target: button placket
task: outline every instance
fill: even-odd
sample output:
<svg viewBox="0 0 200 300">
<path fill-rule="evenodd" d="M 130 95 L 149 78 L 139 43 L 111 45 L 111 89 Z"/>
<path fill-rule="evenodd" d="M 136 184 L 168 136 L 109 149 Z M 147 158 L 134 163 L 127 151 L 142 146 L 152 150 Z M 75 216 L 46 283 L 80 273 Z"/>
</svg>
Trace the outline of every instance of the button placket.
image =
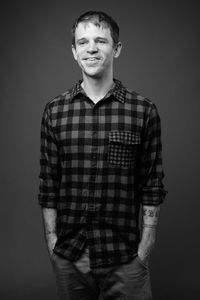
<svg viewBox="0 0 200 300">
<path fill-rule="evenodd" d="M 94 201 L 95 195 L 95 183 L 97 171 L 97 167 L 98 151 L 98 132 L 99 122 L 98 109 L 95 105 L 93 108 L 93 114 L 92 133 L 92 139 L 91 158 L 91 166 L 90 181 L 89 188 L 90 204 L 92 204 L 91 209 L 93 211 L 95 211 L 95 199 Z"/>
</svg>

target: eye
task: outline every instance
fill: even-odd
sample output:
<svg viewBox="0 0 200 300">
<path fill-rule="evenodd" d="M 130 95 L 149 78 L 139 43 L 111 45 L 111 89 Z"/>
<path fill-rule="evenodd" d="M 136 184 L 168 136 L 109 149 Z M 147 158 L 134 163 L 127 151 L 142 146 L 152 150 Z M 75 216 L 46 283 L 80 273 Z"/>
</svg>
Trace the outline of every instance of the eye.
<svg viewBox="0 0 200 300">
<path fill-rule="evenodd" d="M 79 45 L 84 45 L 88 42 L 85 40 L 81 40 L 83 41 L 79 41 L 78 44 Z"/>
<path fill-rule="evenodd" d="M 105 44 L 107 42 L 104 40 L 99 40 L 98 42 L 101 44 Z"/>
</svg>

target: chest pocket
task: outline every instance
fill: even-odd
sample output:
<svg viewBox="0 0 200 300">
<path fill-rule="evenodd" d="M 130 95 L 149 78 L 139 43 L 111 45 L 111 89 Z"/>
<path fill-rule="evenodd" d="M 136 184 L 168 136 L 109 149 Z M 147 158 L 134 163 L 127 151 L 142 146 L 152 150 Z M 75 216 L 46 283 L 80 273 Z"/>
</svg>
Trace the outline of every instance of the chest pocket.
<svg viewBox="0 0 200 300">
<path fill-rule="evenodd" d="M 136 155 L 138 147 L 140 143 L 140 135 L 139 133 L 135 133 L 128 131 L 110 131 L 109 134 L 108 156 L 108 158 L 107 156 L 108 164 L 114 167 L 133 167 L 136 159 Z"/>
</svg>

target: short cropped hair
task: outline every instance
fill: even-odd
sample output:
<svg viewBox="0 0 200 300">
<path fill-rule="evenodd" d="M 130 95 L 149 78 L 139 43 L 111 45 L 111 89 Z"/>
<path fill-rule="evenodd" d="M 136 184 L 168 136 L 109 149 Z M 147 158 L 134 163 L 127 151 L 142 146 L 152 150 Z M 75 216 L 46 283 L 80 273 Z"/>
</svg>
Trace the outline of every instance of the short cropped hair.
<svg viewBox="0 0 200 300">
<path fill-rule="evenodd" d="M 119 27 L 115 20 L 111 17 L 105 13 L 101 11 L 89 11 L 85 13 L 81 15 L 80 15 L 73 25 L 72 30 L 72 44 L 75 48 L 75 32 L 78 25 L 78 24 L 83 22 L 86 23 L 92 23 L 96 26 L 98 27 L 109 28 L 111 33 L 111 36 L 113 40 L 113 44 L 114 46 L 118 44 L 119 40 Z"/>
</svg>

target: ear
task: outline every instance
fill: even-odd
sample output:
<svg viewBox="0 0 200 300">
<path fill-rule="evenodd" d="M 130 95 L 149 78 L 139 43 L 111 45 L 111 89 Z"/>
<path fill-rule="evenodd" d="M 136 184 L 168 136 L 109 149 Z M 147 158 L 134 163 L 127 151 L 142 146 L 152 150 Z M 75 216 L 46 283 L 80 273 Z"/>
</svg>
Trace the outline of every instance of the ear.
<svg viewBox="0 0 200 300">
<path fill-rule="evenodd" d="M 118 58 L 121 52 L 122 48 L 122 43 L 120 42 L 119 41 L 117 45 L 115 45 L 114 52 L 114 57 L 117 58 Z"/>
<path fill-rule="evenodd" d="M 72 52 L 75 60 L 77 60 L 77 54 L 76 49 L 74 45 L 72 45 Z"/>
</svg>

